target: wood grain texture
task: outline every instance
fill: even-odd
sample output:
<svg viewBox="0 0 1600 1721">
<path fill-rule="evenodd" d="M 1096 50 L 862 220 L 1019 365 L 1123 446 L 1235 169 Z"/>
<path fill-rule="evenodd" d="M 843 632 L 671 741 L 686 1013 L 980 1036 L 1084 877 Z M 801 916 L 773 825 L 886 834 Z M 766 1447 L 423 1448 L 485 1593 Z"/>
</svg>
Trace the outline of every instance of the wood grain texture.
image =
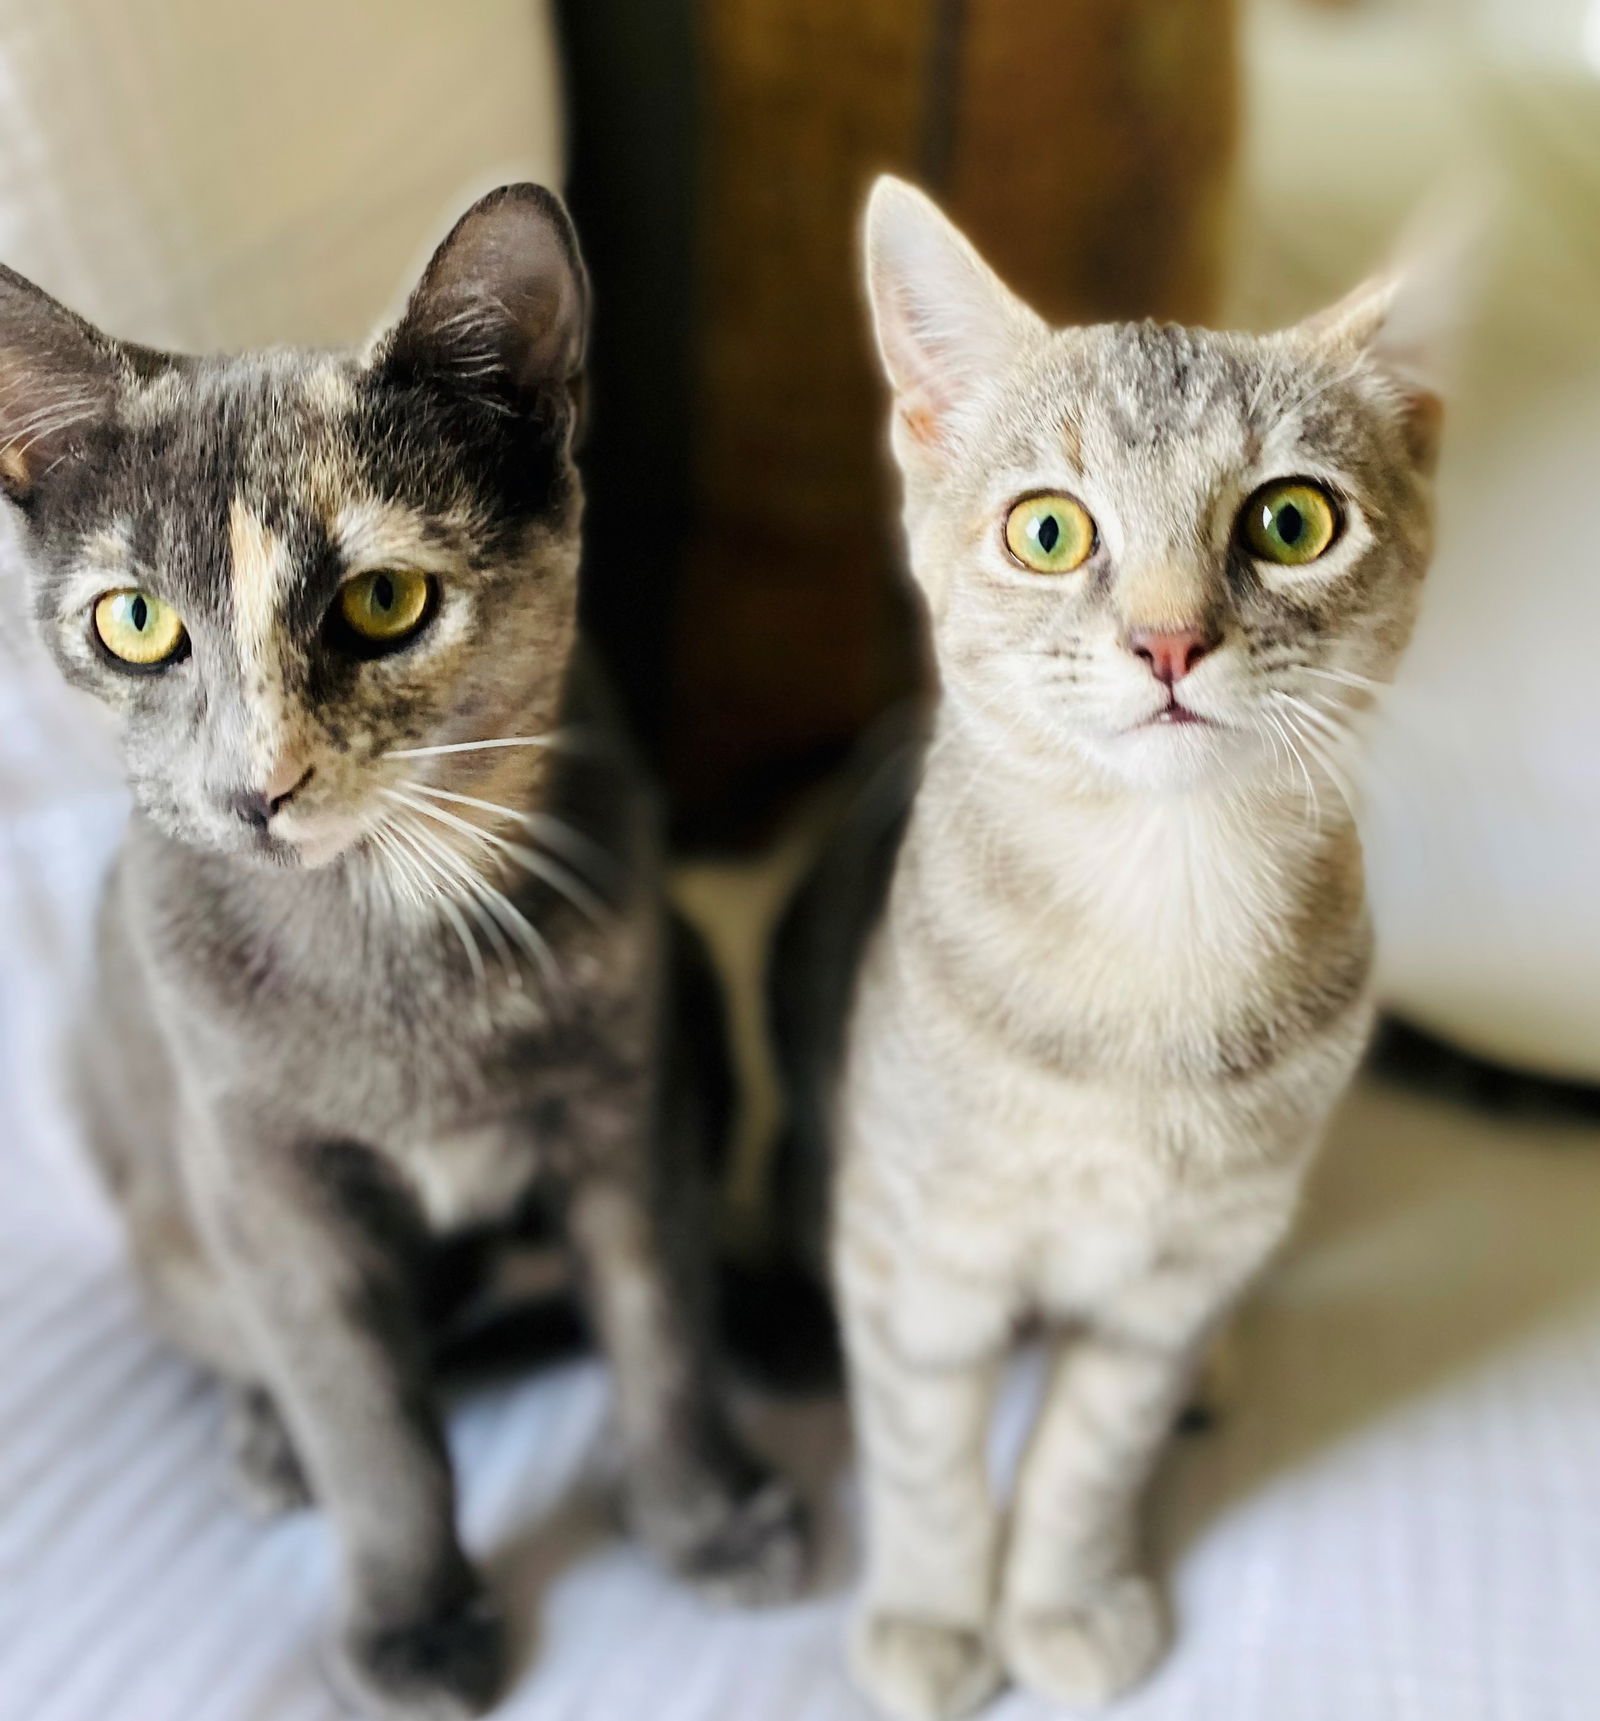
<svg viewBox="0 0 1600 1721">
<path fill-rule="evenodd" d="M 694 822 L 752 808 L 764 778 L 841 739 L 910 679 L 901 600 L 889 580 L 888 477 L 881 451 L 880 412 L 857 280 L 856 231 L 864 188 L 881 168 L 908 169 L 914 157 L 927 49 L 927 0 L 715 0 L 704 8 L 703 267 L 695 444 L 697 522 L 683 572 L 676 658 L 675 785 Z"/>
<path fill-rule="evenodd" d="M 956 133 L 947 198 L 951 212 L 1012 286 L 1056 322 L 1116 320 L 1146 316 L 1201 322 L 1212 312 L 1218 283 L 1224 203 L 1236 132 L 1235 24 L 1232 0 L 968 0 L 959 64 Z"/>
</svg>

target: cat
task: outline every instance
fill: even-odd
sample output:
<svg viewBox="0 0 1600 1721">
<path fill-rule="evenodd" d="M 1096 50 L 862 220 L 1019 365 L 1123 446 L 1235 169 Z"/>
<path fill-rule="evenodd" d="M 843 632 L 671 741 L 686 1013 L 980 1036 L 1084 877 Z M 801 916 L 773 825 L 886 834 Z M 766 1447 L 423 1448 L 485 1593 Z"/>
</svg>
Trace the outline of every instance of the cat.
<svg viewBox="0 0 1600 1721">
<path fill-rule="evenodd" d="M 710 1592 L 748 1601 L 786 1597 L 801 1580 L 806 1530 L 794 1493 L 745 1449 L 725 1410 L 708 1332 L 698 1147 L 662 1121 L 666 929 L 655 818 L 580 646 L 576 617 L 582 492 L 572 453 L 588 315 L 586 276 L 564 205 L 541 186 L 507 185 L 469 208 L 436 252 L 397 322 L 362 351 L 179 357 L 108 338 L 12 272 L 0 270 L 0 480 L 25 531 L 33 617 L 63 674 L 116 714 L 135 808 L 102 904 L 95 1014 L 82 1063 L 86 1123 L 120 1206 L 151 1312 L 170 1337 L 232 1385 L 232 1442 L 247 1490 L 269 1506 L 315 1499 L 332 1521 L 343 1561 L 340 1679 L 368 1712 L 409 1721 L 480 1713 L 503 1682 L 503 1627 L 455 1529 L 454 1488 L 430 1376 L 432 1261 L 451 1240 L 510 1238 L 546 1212 L 562 1225 L 614 1375 L 632 1524 L 668 1564 Z"/>
<path fill-rule="evenodd" d="M 1007 1679 L 1065 1705 L 1102 1704 L 1142 1679 L 1167 1637 L 1159 1595 L 1141 1561 L 1136 1515 L 1143 1482 L 1180 1411 L 1207 1340 L 1286 1232 L 1319 1134 L 1369 1035 L 1371 942 L 1355 822 L 1343 795 L 1354 725 L 1404 651 L 1432 546 L 1432 476 L 1441 416 L 1424 271 L 1388 271 L 1322 315 L 1281 333 L 1250 337 L 1146 323 L 1053 330 L 1012 294 L 926 196 L 888 177 L 873 188 L 865 225 L 868 298 L 890 391 L 910 566 L 925 611 L 937 681 L 925 746 L 899 741 L 801 895 L 775 945 L 777 1021 L 791 1043 L 790 1213 L 829 1211 L 831 1261 L 862 1469 L 866 1557 L 850 1649 L 857 1680 L 888 1714 L 920 1721 L 968 1712 Z M 1006 1520 L 992 1495 L 985 1455 L 993 1394 L 1015 1332 L 1039 1324 L 1051 1345 L 1050 1377 Z M 804 1162 L 822 1135 L 832 1164 L 825 1202 Z"/>
</svg>

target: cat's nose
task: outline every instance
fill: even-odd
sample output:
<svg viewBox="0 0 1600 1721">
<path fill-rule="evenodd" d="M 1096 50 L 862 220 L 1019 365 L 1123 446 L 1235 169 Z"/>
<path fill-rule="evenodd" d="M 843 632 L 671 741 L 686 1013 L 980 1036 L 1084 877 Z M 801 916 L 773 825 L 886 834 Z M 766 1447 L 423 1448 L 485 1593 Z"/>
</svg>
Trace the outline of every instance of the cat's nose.
<svg viewBox="0 0 1600 1721">
<path fill-rule="evenodd" d="M 1132 628 L 1127 635 L 1127 649 L 1147 663 L 1157 680 L 1170 687 L 1187 674 L 1220 643 L 1220 634 L 1213 628 L 1197 626 L 1168 631 L 1145 628 Z"/>
<path fill-rule="evenodd" d="M 263 789 L 238 792 L 229 799 L 230 808 L 242 821 L 256 829 L 266 829 L 272 818 L 311 777 L 313 767 L 302 767 L 298 761 L 285 762 L 275 769 Z"/>
</svg>

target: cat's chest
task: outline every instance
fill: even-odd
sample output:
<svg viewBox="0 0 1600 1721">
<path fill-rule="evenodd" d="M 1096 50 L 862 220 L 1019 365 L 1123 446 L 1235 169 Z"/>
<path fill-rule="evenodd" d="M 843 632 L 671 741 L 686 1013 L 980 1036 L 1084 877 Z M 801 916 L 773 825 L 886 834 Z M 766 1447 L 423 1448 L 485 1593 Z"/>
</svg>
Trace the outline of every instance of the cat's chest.
<svg viewBox="0 0 1600 1721">
<path fill-rule="evenodd" d="M 148 953 L 175 1057 L 220 1097 L 261 1096 L 311 1134 L 347 1136 L 393 1154 L 414 1176 L 427 1208 L 451 1221 L 497 1204 L 497 1193 L 526 1181 L 529 1161 L 547 1136 L 561 1136 L 559 1111 L 597 1068 L 597 1047 L 612 1043 L 637 1048 L 652 996 L 649 928 L 639 915 L 597 928 L 573 921 L 528 920 L 540 940 L 540 961 L 488 948 L 471 961 L 446 936 L 362 924 L 312 905 L 285 928 L 233 912 L 214 904 L 209 937 L 197 936 L 193 919 Z"/>
<path fill-rule="evenodd" d="M 1089 829 L 1041 818 L 1010 833 L 1006 846 L 975 837 L 911 869 L 911 903 L 891 929 L 907 978 L 927 996 L 913 1006 L 932 1033 L 942 1013 L 947 1043 L 989 1040 L 1057 1072 L 1092 1078 L 1117 1072 L 1154 1079 L 1201 1080 L 1250 1072 L 1271 1056 L 1285 1024 L 1304 1014 L 1324 987 L 1362 953 L 1364 925 L 1341 898 L 1325 915 L 1303 911 L 1308 888 L 1268 843 L 1228 842 L 1200 816 L 1163 811 L 1161 818 Z"/>
<path fill-rule="evenodd" d="M 518 1119 L 512 1127 L 505 1121 L 423 1130 L 396 1128 L 387 1135 L 382 1148 L 409 1189 L 429 1227 L 442 1236 L 475 1225 L 497 1222 L 513 1209 L 538 1176 L 550 1148 L 531 1119 Z"/>
</svg>

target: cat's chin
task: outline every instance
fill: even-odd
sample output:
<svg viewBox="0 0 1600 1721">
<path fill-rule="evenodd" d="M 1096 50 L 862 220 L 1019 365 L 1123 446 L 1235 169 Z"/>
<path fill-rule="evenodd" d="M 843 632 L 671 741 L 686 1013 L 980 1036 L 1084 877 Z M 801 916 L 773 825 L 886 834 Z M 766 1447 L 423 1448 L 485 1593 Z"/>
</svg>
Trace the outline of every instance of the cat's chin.
<svg viewBox="0 0 1600 1721">
<path fill-rule="evenodd" d="M 319 870 L 332 866 L 350 854 L 359 845 L 361 833 L 357 830 L 344 830 L 283 845 L 294 850 L 295 858 L 291 863 L 303 870 Z"/>
<path fill-rule="evenodd" d="M 1216 722 L 1194 721 L 1179 723 L 1151 721 L 1117 735 L 1091 742 L 1085 751 L 1100 772 L 1125 788 L 1140 791 L 1186 791 L 1237 786 L 1250 763 L 1251 750 L 1238 732 Z"/>
<path fill-rule="evenodd" d="M 251 840 L 236 846 L 231 845 L 222 851 L 227 858 L 258 871 L 272 872 L 295 871 L 320 871 L 333 866 L 359 846 L 362 834 L 358 827 L 342 825 L 338 828 L 282 837 L 264 832 L 259 833 Z"/>
</svg>

